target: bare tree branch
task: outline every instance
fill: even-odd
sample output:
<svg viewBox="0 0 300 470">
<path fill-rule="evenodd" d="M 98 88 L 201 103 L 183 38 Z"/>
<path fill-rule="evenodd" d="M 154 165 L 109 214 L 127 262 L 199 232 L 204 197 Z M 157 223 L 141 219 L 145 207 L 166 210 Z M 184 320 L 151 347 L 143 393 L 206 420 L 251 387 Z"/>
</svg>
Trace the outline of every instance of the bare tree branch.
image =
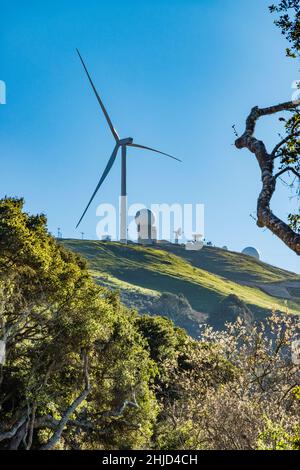
<svg viewBox="0 0 300 470">
<path fill-rule="evenodd" d="M 97 434 L 107 434 L 108 430 L 106 429 L 100 429 L 100 427 L 95 424 L 90 422 L 77 419 L 72 419 L 68 421 L 67 425 L 83 429 L 97 431 Z M 34 429 L 41 429 L 43 428 L 56 429 L 61 421 L 57 420 L 50 415 L 45 415 L 47 416 L 42 416 L 35 419 L 34 425 Z"/>
<path fill-rule="evenodd" d="M 28 431 L 28 440 L 26 446 L 26 450 L 30 450 L 32 445 L 33 439 L 34 426 L 35 422 L 35 418 L 37 407 L 36 403 L 34 403 L 31 413 L 31 418 L 29 422 L 30 424 Z"/>
<path fill-rule="evenodd" d="M 0 442 L 5 440 L 13 438 L 19 429 L 23 426 L 26 421 L 27 417 L 26 415 L 23 415 L 15 424 L 10 430 L 6 432 L 0 433 Z"/>
<path fill-rule="evenodd" d="M 279 238 L 291 249 L 300 256 L 300 235 L 296 233 L 285 223 L 271 211 L 270 206 L 271 200 L 276 188 L 276 176 L 274 176 L 274 159 L 272 155 L 267 152 L 264 142 L 255 138 L 254 134 L 257 121 L 260 117 L 274 114 L 281 111 L 295 110 L 300 103 L 288 102 L 265 108 L 253 107 L 246 121 L 246 128 L 244 134 L 236 140 L 235 144 L 238 149 L 247 148 L 250 152 L 254 154 L 260 167 L 262 180 L 262 189 L 258 198 L 257 205 L 257 225 L 260 227 L 266 227 L 275 235 Z"/>
<path fill-rule="evenodd" d="M 297 133 L 292 133 L 290 134 L 275 146 L 271 154 L 273 158 L 276 158 L 278 150 L 285 144 L 290 140 L 296 137 L 298 137 L 300 136 L 300 132 L 295 132 Z"/>
<path fill-rule="evenodd" d="M 139 408 L 139 406 L 136 400 L 134 395 L 134 401 L 125 400 L 123 404 L 116 410 L 106 412 L 101 416 L 107 417 L 111 417 L 109 416 L 115 417 L 122 416 L 124 412 L 127 407 L 132 408 Z"/>
<path fill-rule="evenodd" d="M 86 352 L 84 352 L 83 355 L 84 364 L 83 367 L 85 386 L 84 390 L 82 392 L 73 402 L 68 408 L 65 412 L 56 429 L 54 433 L 47 443 L 40 448 L 40 450 L 51 450 L 57 443 L 61 437 L 63 431 L 65 427 L 68 423 L 70 417 L 76 410 L 81 403 L 85 400 L 89 393 L 91 388 L 90 383 L 88 369 L 88 357 Z"/>
<path fill-rule="evenodd" d="M 289 166 L 285 168 L 278 172 L 275 176 L 275 178 L 277 178 L 281 176 L 283 174 L 290 171 L 291 172 L 296 175 L 296 178 L 297 176 L 300 180 L 300 173 L 299 173 L 292 167 Z"/>
</svg>

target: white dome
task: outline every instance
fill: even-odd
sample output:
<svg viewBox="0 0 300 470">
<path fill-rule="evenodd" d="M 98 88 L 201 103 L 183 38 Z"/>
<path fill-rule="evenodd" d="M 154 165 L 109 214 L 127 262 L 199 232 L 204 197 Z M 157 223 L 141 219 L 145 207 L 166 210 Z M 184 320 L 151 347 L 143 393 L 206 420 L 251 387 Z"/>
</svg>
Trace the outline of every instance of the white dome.
<svg viewBox="0 0 300 470">
<path fill-rule="evenodd" d="M 258 250 L 254 247 L 246 247 L 242 252 L 242 254 L 253 257 L 259 260 L 260 258 L 260 254 Z"/>
<path fill-rule="evenodd" d="M 142 209 L 138 211 L 135 216 L 135 221 L 137 224 L 144 225 L 153 225 L 155 222 L 155 218 L 153 213 L 148 209 Z"/>
</svg>

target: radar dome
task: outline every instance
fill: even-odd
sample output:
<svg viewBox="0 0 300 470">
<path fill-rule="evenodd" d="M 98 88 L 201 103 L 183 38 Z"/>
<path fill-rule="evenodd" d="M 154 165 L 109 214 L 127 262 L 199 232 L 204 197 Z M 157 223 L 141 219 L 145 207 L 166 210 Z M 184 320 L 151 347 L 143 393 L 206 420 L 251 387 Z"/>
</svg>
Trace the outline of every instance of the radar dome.
<svg viewBox="0 0 300 470">
<path fill-rule="evenodd" d="M 259 260 L 260 258 L 260 254 L 258 250 L 254 247 L 246 247 L 242 252 L 242 254 L 246 254 L 244 255 L 250 256 Z"/>
<path fill-rule="evenodd" d="M 151 210 L 147 209 L 142 209 L 138 211 L 135 216 L 135 222 L 140 225 L 152 225 L 155 223 L 155 219 L 154 215 Z"/>
</svg>

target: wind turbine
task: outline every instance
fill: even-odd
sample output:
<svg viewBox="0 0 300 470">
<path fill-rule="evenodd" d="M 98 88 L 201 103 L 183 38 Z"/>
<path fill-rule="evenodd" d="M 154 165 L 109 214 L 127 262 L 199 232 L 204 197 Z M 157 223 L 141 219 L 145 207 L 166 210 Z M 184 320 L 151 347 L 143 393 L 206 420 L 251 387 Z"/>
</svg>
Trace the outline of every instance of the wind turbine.
<svg viewBox="0 0 300 470">
<path fill-rule="evenodd" d="M 120 241 L 126 243 L 127 241 L 127 199 L 126 176 L 126 167 L 127 147 L 131 147 L 148 150 L 154 152 L 164 155 L 178 161 L 182 161 L 177 158 L 159 150 L 150 147 L 135 143 L 131 137 L 121 139 L 113 125 L 106 109 L 97 91 L 81 55 L 78 49 L 76 49 L 81 62 L 100 106 L 108 124 L 116 143 L 111 156 L 97 185 L 76 227 L 77 228 L 80 224 L 97 193 L 110 171 L 116 159 L 119 150 L 121 147 L 121 193 L 120 216 Z"/>
</svg>

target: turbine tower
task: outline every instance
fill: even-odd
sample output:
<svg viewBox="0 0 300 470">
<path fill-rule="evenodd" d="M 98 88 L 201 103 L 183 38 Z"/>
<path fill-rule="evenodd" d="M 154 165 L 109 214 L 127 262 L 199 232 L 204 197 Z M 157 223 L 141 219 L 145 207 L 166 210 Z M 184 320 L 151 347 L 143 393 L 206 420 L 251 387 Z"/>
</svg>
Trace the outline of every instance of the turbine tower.
<svg viewBox="0 0 300 470">
<path fill-rule="evenodd" d="M 182 161 L 177 158 L 161 151 L 150 147 L 135 143 L 131 137 L 120 139 L 119 135 L 114 127 L 105 107 L 97 91 L 81 55 L 78 49 L 76 49 L 79 57 L 95 95 L 105 117 L 116 143 L 111 156 L 97 185 L 76 227 L 77 229 L 80 224 L 97 193 L 110 171 L 116 159 L 119 150 L 121 147 L 121 183 L 120 218 L 120 241 L 127 244 L 127 200 L 126 173 L 127 147 L 132 147 L 152 151 L 166 156 L 178 161 Z"/>
</svg>

